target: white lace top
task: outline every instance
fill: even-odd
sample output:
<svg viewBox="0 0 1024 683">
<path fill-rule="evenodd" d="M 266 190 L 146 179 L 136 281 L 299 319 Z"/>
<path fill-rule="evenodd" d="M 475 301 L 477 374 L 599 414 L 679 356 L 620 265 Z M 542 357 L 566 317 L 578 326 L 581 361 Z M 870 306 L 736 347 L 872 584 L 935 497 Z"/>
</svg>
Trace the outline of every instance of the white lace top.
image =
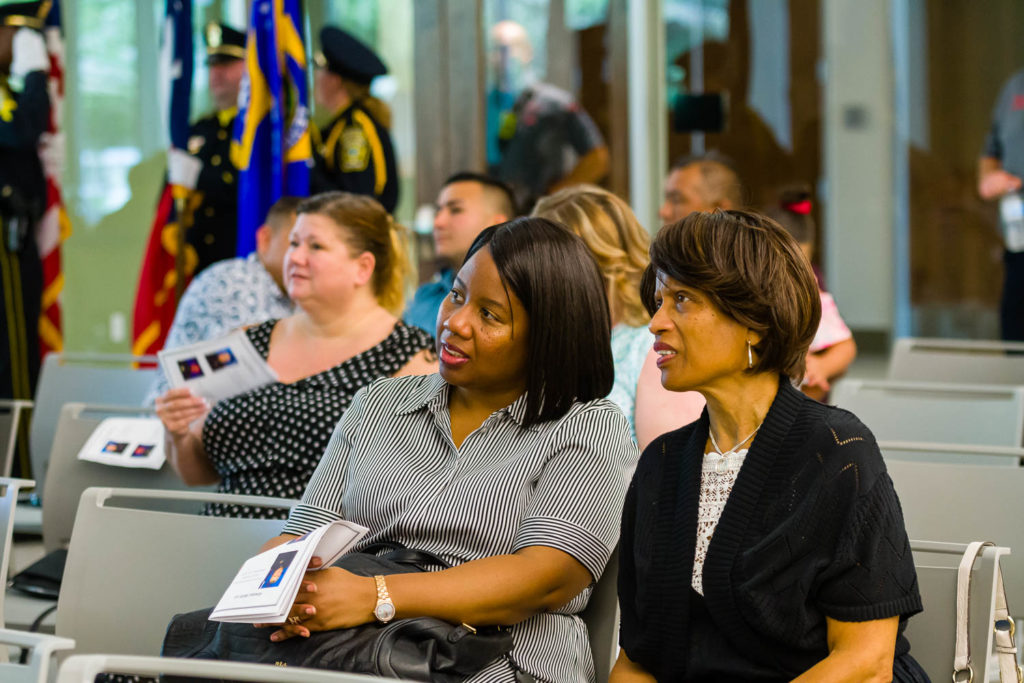
<svg viewBox="0 0 1024 683">
<path fill-rule="evenodd" d="M 692 573 L 691 584 L 695 591 L 703 596 L 703 566 L 713 534 L 748 451 L 744 449 L 723 456 L 716 452 L 706 453 L 702 465 L 696 543 Z"/>
</svg>

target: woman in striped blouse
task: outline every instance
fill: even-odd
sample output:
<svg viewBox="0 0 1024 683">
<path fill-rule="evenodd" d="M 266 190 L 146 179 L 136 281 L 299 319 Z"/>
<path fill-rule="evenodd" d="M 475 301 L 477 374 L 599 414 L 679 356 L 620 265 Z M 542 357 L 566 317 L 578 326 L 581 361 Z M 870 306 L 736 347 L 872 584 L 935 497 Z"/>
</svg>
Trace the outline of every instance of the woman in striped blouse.
<svg viewBox="0 0 1024 683">
<path fill-rule="evenodd" d="M 387 541 L 435 553 L 455 566 L 450 570 L 383 577 L 398 617 L 428 616 L 475 625 L 511 624 L 515 643 L 509 661 L 499 659 L 469 680 L 476 682 L 515 682 L 514 666 L 540 681 L 587 682 L 595 677 L 586 628 L 578 617 L 618 540 L 618 523 L 626 486 L 638 455 L 626 419 L 606 397 L 613 380 L 608 307 L 598 267 L 582 241 L 550 220 L 523 218 L 486 229 L 475 241 L 438 316 L 439 375 L 378 380 L 359 392 L 342 419 L 304 495 L 275 544 L 342 517 L 371 528 L 363 544 Z M 273 640 L 373 622 L 380 595 L 375 580 L 332 568 L 308 576 L 289 615 L 300 622 L 273 630 Z"/>
</svg>

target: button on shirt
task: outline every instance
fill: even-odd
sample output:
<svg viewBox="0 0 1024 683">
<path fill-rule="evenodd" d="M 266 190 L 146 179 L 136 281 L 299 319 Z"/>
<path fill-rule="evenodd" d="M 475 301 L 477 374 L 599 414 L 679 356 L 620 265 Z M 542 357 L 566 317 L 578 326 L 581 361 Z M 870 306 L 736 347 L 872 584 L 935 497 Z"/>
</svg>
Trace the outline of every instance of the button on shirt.
<svg viewBox="0 0 1024 683">
<path fill-rule="evenodd" d="M 413 300 L 403 315 L 403 320 L 408 324 L 425 330 L 435 337 L 437 330 L 437 318 L 440 307 L 454 285 L 455 271 L 450 268 L 444 268 L 435 275 L 430 281 L 423 284 L 416 290 Z"/>
<path fill-rule="evenodd" d="M 457 448 L 451 437 L 448 405 L 451 388 L 438 374 L 424 376 L 382 379 L 361 390 L 343 416 L 303 496 L 283 531 L 299 535 L 334 520 L 347 519 L 371 528 L 361 545 L 387 540 L 437 554 L 453 565 L 538 545 L 557 548 L 573 556 L 598 578 L 618 540 L 620 515 L 626 488 L 639 455 L 621 411 L 606 399 L 574 404 L 563 418 L 524 428 L 525 396 L 492 415 Z M 512 627 L 515 644 L 511 656 L 516 665 L 540 681 L 585 682 L 595 679 L 587 632 L 578 615 L 591 595 L 588 588 L 559 610 L 535 615 Z M 514 682 L 514 674 L 508 662 L 497 661 L 469 680 L 475 682 Z"/>
<path fill-rule="evenodd" d="M 223 336 L 234 329 L 272 319 L 287 317 L 293 312 L 292 303 L 260 261 L 257 252 L 252 252 L 245 258 L 236 258 L 219 261 L 202 272 L 190 283 L 180 302 L 164 348 L 172 349 Z M 168 386 L 162 373 L 158 373 L 158 379 L 146 399 L 146 405 L 152 405 L 156 397 L 167 391 Z"/>
</svg>

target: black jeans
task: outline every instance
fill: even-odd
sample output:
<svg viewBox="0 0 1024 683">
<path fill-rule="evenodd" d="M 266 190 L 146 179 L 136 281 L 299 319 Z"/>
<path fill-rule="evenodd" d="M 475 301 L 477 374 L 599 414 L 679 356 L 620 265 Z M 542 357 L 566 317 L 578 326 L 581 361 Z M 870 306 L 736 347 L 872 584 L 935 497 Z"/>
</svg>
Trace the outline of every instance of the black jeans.
<svg viewBox="0 0 1024 683">
<path fill-rule="evenodd" d="M 1024 341 L 1024 252 L 1013 252 L 1005 251 L 1004 256 L 1005 271 L 1004 276 L 1004 284 L 1000 308 L 1001 330 L 1002 339 L 1006 341 Z"/>
</svg>

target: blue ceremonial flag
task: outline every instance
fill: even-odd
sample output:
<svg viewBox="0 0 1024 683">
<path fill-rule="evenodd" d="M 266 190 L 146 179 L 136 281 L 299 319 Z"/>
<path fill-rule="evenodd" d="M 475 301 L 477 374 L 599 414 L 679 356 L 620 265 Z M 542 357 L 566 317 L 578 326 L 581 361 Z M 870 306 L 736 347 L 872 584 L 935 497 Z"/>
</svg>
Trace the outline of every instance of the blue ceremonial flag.
<svg viewBox="0 0 1024 683">
<path fill-rule="evenodd" d="M 190 125 L 189 120 L 194 58 L 192 16 L 192 0 L 167 0 L 161 55 L 169 80 L 170 91 L 168 101 L 168 121 L 171 145 L 179 149 L 187 149 Z"/>
<path fill-rule="evenodd" d="M 309 165 L 312 157 L 309 127 L 310 115 L 306 77 L 306 59 L 302 33 L 302 15 L 299 0 L 254 0 L 246 48 L 246 74 L 243 79 L 239 113 L 236 119 L 231 159 L 238 170 L 238 255 L 244 256 L 255 250 L 255 232 L 264 221 L 270 206 L 283 195 L 306 197 L 309 191 Z"/>
</svg>

